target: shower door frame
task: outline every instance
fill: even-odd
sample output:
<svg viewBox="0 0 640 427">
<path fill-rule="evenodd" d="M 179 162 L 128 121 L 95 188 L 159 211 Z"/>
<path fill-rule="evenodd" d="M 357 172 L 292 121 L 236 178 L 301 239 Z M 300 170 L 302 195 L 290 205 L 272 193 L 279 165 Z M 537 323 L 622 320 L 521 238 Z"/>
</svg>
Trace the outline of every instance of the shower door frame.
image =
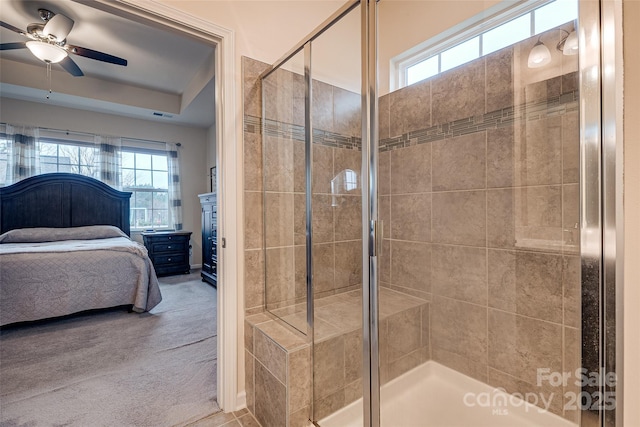
<svg viewBox="0 0 640 427">
<path fill-rule="evenodd" d="M 580 425 L 584 427 L 598 426 L 611 427 L 623 426 L 622 397 L 622 344 L 623 331 L 622 274 L 623 223 L 622 172 L 623 146 L 617 126 L 616 109 L 620 102 L 616 97 L 622 92 L 617 88 L 615 76 L 617 48 L 622 41 L 616 39 L 617 34 L 616 23 L 621 24 L 621 0 L 607 1 L 579 0 L 578 28 L 580 32 L 579 78 L 580 100 L 580 157 L 581 285 L 583 301 L 582 316 L 582 366 L 601 375 L 612 372 L 618 377 L 614 386 L 599 382 L 595 390 L 584 385 L 582 392 L 602 399 L 595 409 L 583 406 Z M 361 0 L 362 75 L 362 157 L 363 209 L 363 416 L 364 426 L 380 427 L 380 391 L 378 317 L 378 296 L 377 257 L 382 239 L 382 223 L 378 217 L 377 195 L 378 181 L 378 104 L 377 38 L 378 32 L 377 8 L 379 0 Z M 611 409 L 603 402 L 613 392 L 615 403 Z M 585 345 L 585 341 L 592 341 L 595 345 L 591 352 Z M 593 414 L 597 416 L 597 424 L 593 424 Z M 583 303 L 588 295 L 590 304 Z"/>
</svg>

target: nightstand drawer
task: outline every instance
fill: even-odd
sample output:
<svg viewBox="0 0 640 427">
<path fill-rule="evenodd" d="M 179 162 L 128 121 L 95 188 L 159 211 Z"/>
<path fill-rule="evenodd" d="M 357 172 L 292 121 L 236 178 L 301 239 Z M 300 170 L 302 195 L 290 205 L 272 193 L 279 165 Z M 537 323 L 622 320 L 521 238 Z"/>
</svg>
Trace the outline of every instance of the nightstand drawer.
<svg viewBox="0 0 640 427">
<path fill-rule="evenodd" d="M 188 250 L 188 241 L 163 242 L 159 242 L 153 241 L 151 244 L 152 252 L 155 254 L 166 252 L 183 252 Z"/>
<path fill-rule="evenodd" d="M 152 261 L 155 266 L 160 266 L 168 264 L 174 264 L 179 265 L 184 264 L 188 262 L 188 258 L 187 254 L 183 253 L 174 253 L 170 254 L 157 255 L 153 256 Z"/>
</svg>

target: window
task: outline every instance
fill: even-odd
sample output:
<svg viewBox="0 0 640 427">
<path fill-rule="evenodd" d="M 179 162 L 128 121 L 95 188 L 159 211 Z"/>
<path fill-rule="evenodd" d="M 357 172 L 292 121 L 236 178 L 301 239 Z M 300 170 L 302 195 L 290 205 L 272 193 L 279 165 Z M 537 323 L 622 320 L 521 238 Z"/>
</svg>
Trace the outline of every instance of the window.
<svg viewBox="0 0 640 427">
<path fill-rule="evenodd" d="M 98 164 L 98 154 L 94 146 L 62 142 L 57 142 L 54 140 L 46 140 L 38 142 L 37 169 L 40 173 L 63 172 L 74 173 L 97 178 Z"/>
<path fill-rule="evenodd" d="M 392 66 L 395 70 L 395 75 L 392 71 L 391 89 L 398 89 L 436 75 L 513 44 L 576 19 L 578 12 L 578 0 L 556 0 L 551 2 L 531 1 L 518 9 L 509 8 L 510 1 L 501 4 L 502 11 L 488 21 L 478 17 L 475 23 L 457 32 L 455 36 L 430 40 L 392 59 Z"/>
<path fill-rule="evenodd" d="M 122 148 L 122 181 L 123 191 L 132 191 L 131 204 L 131 229 L 146 229 L 169 228 L 169 222 L 168 159 L 165 152 L 145 150 L 141 151 L 129 148 Z"/>
</svg>

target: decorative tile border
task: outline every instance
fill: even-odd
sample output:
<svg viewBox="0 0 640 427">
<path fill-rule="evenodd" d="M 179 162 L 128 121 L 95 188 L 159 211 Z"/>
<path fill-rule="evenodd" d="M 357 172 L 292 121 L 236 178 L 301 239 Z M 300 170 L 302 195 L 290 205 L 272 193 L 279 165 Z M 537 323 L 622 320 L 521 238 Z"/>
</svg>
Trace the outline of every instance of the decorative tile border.
<svg viewBox="0 0 640 427">
<path fill-rule="evenodd" d="M 401 148 L 488 130 L 511 126 L 517 121 L 532 121 L 565 114 L 573 111 L 577 111 L 579 107 L 579 94 L 578 89 L 555 97 L 544 100 L 506 108 L 481 115 L 469 117 L 415 131 L 410 132 L 394 137 L 380 140 L 380 151 L 389 151 Z M 318 129 L 313 129 L 313 143 L 330 147 L 357 150 L 361 150 L 362 143 L 361 138 L 348 136 Z M 273 120 L 265 120 L 264 129 L 266 135 L 294 140 L 303 142 L 305 137 L 304 126 L 284 123 Z M 244 115 L 244 132 L 260 134 L 262 129 L 262 121 L 260 117 Z"/>
<path fill-rule="evenodd" d="M 319 129 L 313 129 L 313 142 L 317 144 L 337 148 L 357 150 L 361 150 L 361 138 L 357 137 L 347 136 Z M 264 131 L 266 135 L 281 138 L 304 142 L 305 140 L 305 130 L 304 126 L 280 122 L 270 119 L 264 121 Z M 262 125 L 262 121 L 260 117 L 244 115 L 244 132 L 261 134 Z"/>
<path fill-rule="evenodd" d="M 579 109 L 579 94 L 577 90 L 554 97 L 545 100 L 502 109 L 479 116 L 470 117 L 403 134 L 395 137 L 380 140 L 379 151 L 389 151 L 401 148 L 483 131 L 491 129 L 513 126 L 516 121 L 532 121 L 565 114 Z"/>
</svg>

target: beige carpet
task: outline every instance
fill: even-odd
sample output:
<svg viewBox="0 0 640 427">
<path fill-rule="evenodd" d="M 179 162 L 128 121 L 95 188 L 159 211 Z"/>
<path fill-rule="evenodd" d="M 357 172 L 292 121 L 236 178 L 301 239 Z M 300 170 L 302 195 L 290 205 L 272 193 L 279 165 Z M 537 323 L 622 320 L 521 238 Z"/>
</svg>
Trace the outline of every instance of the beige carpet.
<svg viewBox="0 0 640 427">
<path fill-rule="evenodd" d="M 198 273 L 161 278 L 162 302 L 149 313 L 139 314 L 118 310 L 110 310 L 25 326 L 4 328 L 0 333 L 0 426 L 151 426 L 155 427 L 185 425 L 217 412 L 219 408 L 216 402 L 216 290 L 208 284 L 201 282 Z"/>
</svg>

